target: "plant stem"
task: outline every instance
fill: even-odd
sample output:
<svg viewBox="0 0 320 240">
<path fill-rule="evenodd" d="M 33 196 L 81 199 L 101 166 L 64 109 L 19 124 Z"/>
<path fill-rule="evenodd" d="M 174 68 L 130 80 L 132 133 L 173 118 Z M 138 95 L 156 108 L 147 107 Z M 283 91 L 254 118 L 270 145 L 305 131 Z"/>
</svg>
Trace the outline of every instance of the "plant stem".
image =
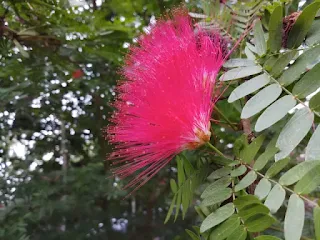
<svg viewBox="0 0 320 240">
<path fill-rule="evenodd" d="M 238 130 L 235 126 L 234 128 L 234 125 L 223 113 L 217 106 L 214 106 L 214 108 L 219 114 L 230 126 L 233 130 L 237 131 Z"/>
<path fill-rule="evenodd" d="M 226 158 L 226 156 L 214 146 L 209 142 L 208 142 L 205 144 L 209 147 L 219 155 L 225 158 Z"/>
</svg>

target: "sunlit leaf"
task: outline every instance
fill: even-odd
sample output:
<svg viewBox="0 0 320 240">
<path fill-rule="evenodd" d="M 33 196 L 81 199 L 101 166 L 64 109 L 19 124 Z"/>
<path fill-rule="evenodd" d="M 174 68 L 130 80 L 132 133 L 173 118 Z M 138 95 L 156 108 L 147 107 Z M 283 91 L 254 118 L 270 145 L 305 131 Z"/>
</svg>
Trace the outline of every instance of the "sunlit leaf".
<svg viewBox="0 0 320 240">
<path fill-rule="evenodd" d="M 271 189 L 271 184 L 268 179 L 262 178 L 264 179 L 261 179 L 257 186 L 256 186 L 254 194 L 261 200 L 268 196 L 269 193 Z"/>
<path fill-rule="evenodd" d="M 246 67 L 242 67 L 234 68 L 224 73 L 220 78 L 221 81 L 226 81 L 233 80 L 249 76 L 257 74 L 261 72 L 262 70 L 263 69 L 259 66 L 250 66 Z"/>
<path fill-rule="evenodd" d="M 276 184 L 272 189 L 269 194 L 264 204 L 270 209 L 271 213 L 276 213 L 282 205 L 285 199 L 286 192 L 285 191 L 279 184 Z"/>
</svg>

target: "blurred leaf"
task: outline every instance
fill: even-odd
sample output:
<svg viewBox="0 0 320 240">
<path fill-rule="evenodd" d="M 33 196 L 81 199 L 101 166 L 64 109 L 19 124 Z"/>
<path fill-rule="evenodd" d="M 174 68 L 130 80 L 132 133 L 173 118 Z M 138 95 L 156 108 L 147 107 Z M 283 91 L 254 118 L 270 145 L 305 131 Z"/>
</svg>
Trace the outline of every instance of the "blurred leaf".
<svg viewBox="0 0 320 240">
<path fill-rule="evenodd" d="M 223 240 L 232 234 L 235 230 L 240 224 L 240 219 L 238 215 L 233 215 L 227 220 L 218 226 L 212 231 L 210 235 L 209 240 Z"/>
<path fill-rule="evenodd" d="M 259 21 L 258 19 L 255 23 L 253 30 L 254 31 L 254 35 L 255 47 L 258 55 L 261 56 L 265 54 L 266 52 L 266 41 L 264 37 L 264 34 L 260 19 Z"/>
<path fill-rule="evenodd" d="M 317 188 L 320 184 L 320 165 L 317 165 L 312 169 L 303 177 L 299 181 L 295 186 L 294 189 L 294 191 L 300 194 L 308 194 L 310 193 Z"/>
<path fill-rule="evenodd" d="M 244 227 L 245 226 L 241 225 L 237 227 L 227 239 L 228 240 L 245 240 L 247 237 L 247 232 Z"/>
<path fill-rule="evenodd" d="M 319 113 L 320 111 L 320 92 L 318 93 L 310 99 L 309 106 L 311 109 Z"/>
<path fill-rule="evenodd" d="M 242 165 L 237 168 L 231 171 L 231 177 L 237 177 L 243 175 L 247 170 L 246 166 Z"/>
<path fill-rule="evenodd" d="M 223 67 L 227 68 L 242 67 L 255 66 L 256 64 L 255 62 L 249 59 L 243 58 L 244 59 L 238 58 L 232 58 L 234 59 L 230 59 L 223 64 Z"/>
<path fill-rule="evenodd" d="M 320 238 L 320 207 L 315 207 L 313 211 L 314 220 L 314 224 L 315 230 L 316 240 L 319 240 Z"/>
<path fill-rule="evenodd" d="M 245 162 L 247 163 L 251 163 L 255 158 L 256 155 L 260 149 L 264 141 L 265 137 L 264 135 L 261 135 L 256 138 L 248 145 L 243 148 L 241 152 L 240 150 L 240 159 Z"/>
<path fill-rule="evenodd" d="M 265 230 L 271 226 L 272 224 L 276 222 L 276 221 L 272 216 L 265 214 L 258 214 L 251 217 L 245 221 L 245 225 L 248 231 L 251 232 L 260 232 Z"/>
<path fill-rule="evenodd" d="M 320 160 L 320 124 L 314 132 L 306 148 L 305 159 L 306 161 L 313 160 Z"/>
<path fill-rule="evenodd" d="M 253 239 L 255 240 L 282 240 L 280 238 L 272 236 L 264 235 L 260 236 L 257 237 Z"/>
<path fill-rule="evenodd" d="M 268 162 L 279 150 L 277 147 L 269 147 L 271 148 L 267 148 L 265 152 L 259 156 L 257 160 L 255 162 L 253 168 L 258 171 L 264 168 L 265 166 Z"/>
</svg>

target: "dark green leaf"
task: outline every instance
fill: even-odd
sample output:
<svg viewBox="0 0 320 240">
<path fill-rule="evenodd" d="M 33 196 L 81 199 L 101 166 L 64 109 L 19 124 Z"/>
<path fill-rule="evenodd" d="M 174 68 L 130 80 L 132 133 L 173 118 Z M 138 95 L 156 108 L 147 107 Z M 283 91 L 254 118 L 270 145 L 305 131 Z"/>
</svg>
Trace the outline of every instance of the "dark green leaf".
<svg viewBox="0 0 320 240">
<path fill-rule="evenodd" d="M 224 177 L 230 174 L 231 172 L 231 168 L 227 167 L 223 167 L 219 169 L 214 171 L 215 172 L 213 172 L 208 176 L 208 180 L 213 180 L 218 179 L 222 177 Z"/>
<path fill-rule="evenodd" d="M 246 196 L 241 196 L 239 197 L 235 200 L 234 201 L 235 206 L 240 210 L 246 206 L 252 204 L 256 203 L 261 204 L 261 201 L 256 197 L 252 195 L 244 195 Z"/>
<path fill-rule="evenodd" d="M 304 98 L 311 94 L 312 93 L 320 87 L 320 81 L 319 77 L 320 73 L 320 63 L 319 63 L 316 65 L 301 78 L 295 85 L 292 91 L 292 93 L 296 96 L 300 98 Z"/>
<path fill-rule="evenodd" d="M 255 238 L 253 239 L 255 240 L 282 240 L 280 238 L 272 236 L 266 235 L 261 235 L 263 236 L 259 236 Z"/>
<path fill-rule="evenodd" d="M 268 207 L 265 206 L 261 204 L 251 204 L 253 205 L 249 205 L 241 209 L 238 214 L 239 214 L 240 217 L 245 221 L 251 217 L 257 214 L 268 214 L 270 212 L 268 208 Z"/>
<path fill-rule="evenodd" d="M 305 8 L 296 21 L 293 26 L 288 35 L 287 42 L 286 44 L 288 48 L 295 48 L 300 46 L 309 30 L 310 29 L 316 14 L 320 6 L 320 2 L 314 2 Z"/>
<path fill-rule="evenodd" d="M 289 199 L 288 205 L 285 217 L 284 226 L 284 231 L 285 239 L 296 240 L 300 240 L 302 233 L 304 223 L 305 213 L 305 209 L 304 202 L 298 195 L 294 194 L 292 194 Z"/>
<path fill-rule="evenodd" d="M 267 163 L 279 150 L 277 147 L 269 147 L 271 148 L 267 148 L 265 152 L 259 156 L 255 163 L 254 164 L 253 168 L 258 171 L 264 168 Z"/>
<path fill-rule="evenodd" d="M 192 240 L 201 240 L 200 236 L 198 236 L 193 232 L 187 229 L 185 229 L 186 233 L 190 236 Z"/>
<path fill-rule="evenodd" d="M 174 195 L 173 199 L 171 203 L 167 214 L 164 222 L 166 224 L 169 220 L 172 214 L 176 201 L 177 195 Z"/>
<path fill-rule="evenodd" d="M 259 136 L 253 140 L 251 144 L 244 147 L 242 151 L 240 151 L 240 159 L 245 162 L 247 163 L 251 163 L 254 159 L 256 155 L 261 147 L 264 141 L 265 137 L 264 135 L 261 135 Z"/>
<path fill-rule="evenodd" d="M 202 233 L 226 220 L 227 219 L 234 213 L 234 205 L 231 203 L 229 203 L 218 209 L 209 215 L 207 217 L 202 223 L 200 228 L 200 232 Z"/>
<path fill-rule="evenodd" d="M 286 167 L 290 160 L 290 158 L 287 158 L 280 160 L 274 163 L 267 171 L 265 175 L 267 178 L 271 178 L 276 175 L 285 167 Z"/>
<path fill-rule="evenodd" d="M 316 95 L 311 98 L 309 103 L 309 107 L 313 110 L 320 113 L 320 93 L 319 91 Z"/>
<path fill-rule="evenodd" d="M 272 216 L 265 214 L 258 214 L 251 217 L 245 221 L 245 225 L 248 231 L 251 232 L 260 232 L 265 230 L 271 226 L 272 224 L 276 222 L 276 221 Z"/>
<path fill-rule="evenodd" d="M 276 52 L 280 50 L 281 49 L 282 39 L 282 32 L 283 10 L 282 6 L 279 6 L 275 8 L 272 13 L 269 22 L 269 31 L 268 46 L 271 52 Z"/>
<path fill-rule="evenodd" d="M 320 207 L 315 207 L 313 212 L 314 222 L 315 232 L 316 240 L 320 240 Z"/>
<path fill-rule="evenodd" d="M 241 225 L 237 227 L 227 239 L 228 240 L 245 240 L 247 236 L 247 232 L 244 227 L 245 226 Z"/>
<path fill-rule="evenodd" d="M 238 215 L 233 215 L 227 220 L 218 226 L 212 231 L 210 235 L 209 240 L 223 240 L 232 234 L 235 230 L 240 224 L 240 219 Z"/>
<path fill-rule="evenodd" d="M 292 50 L 285 53 L 279 57 L 273 66 L 270 73 L 273 77 L 277 77 L 283 72 L 284 68 L 288 65 L 290 61 L 292 61 L 297 54 L 298 51 L 296 50 Z"/>
</svg>

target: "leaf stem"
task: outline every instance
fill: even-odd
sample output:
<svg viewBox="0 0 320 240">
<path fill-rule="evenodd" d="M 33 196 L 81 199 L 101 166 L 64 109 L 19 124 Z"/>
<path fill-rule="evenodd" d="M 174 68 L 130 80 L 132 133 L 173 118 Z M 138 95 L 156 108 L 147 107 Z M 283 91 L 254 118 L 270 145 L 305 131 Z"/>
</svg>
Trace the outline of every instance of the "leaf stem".
<svg viewBox="0 0 320 240">
<path fill-rule="evenodd" d="M 225 158 L 227 158 L 225 155 L 214 146 L 209 142 L 208 142 L 205 144 L 219 155 Z"/>
<path fill-rule="evenodd" d="M 215 104 L 214 109 L 217 110 L 215 111 L 219 113 L 220 116 L 221 114 L 221 116 L 230 126 L 233 130 L 237 131 L 238 130 L 235 126 L 234 128 L 234 125 L 223 113 Z"/>
</svg>

